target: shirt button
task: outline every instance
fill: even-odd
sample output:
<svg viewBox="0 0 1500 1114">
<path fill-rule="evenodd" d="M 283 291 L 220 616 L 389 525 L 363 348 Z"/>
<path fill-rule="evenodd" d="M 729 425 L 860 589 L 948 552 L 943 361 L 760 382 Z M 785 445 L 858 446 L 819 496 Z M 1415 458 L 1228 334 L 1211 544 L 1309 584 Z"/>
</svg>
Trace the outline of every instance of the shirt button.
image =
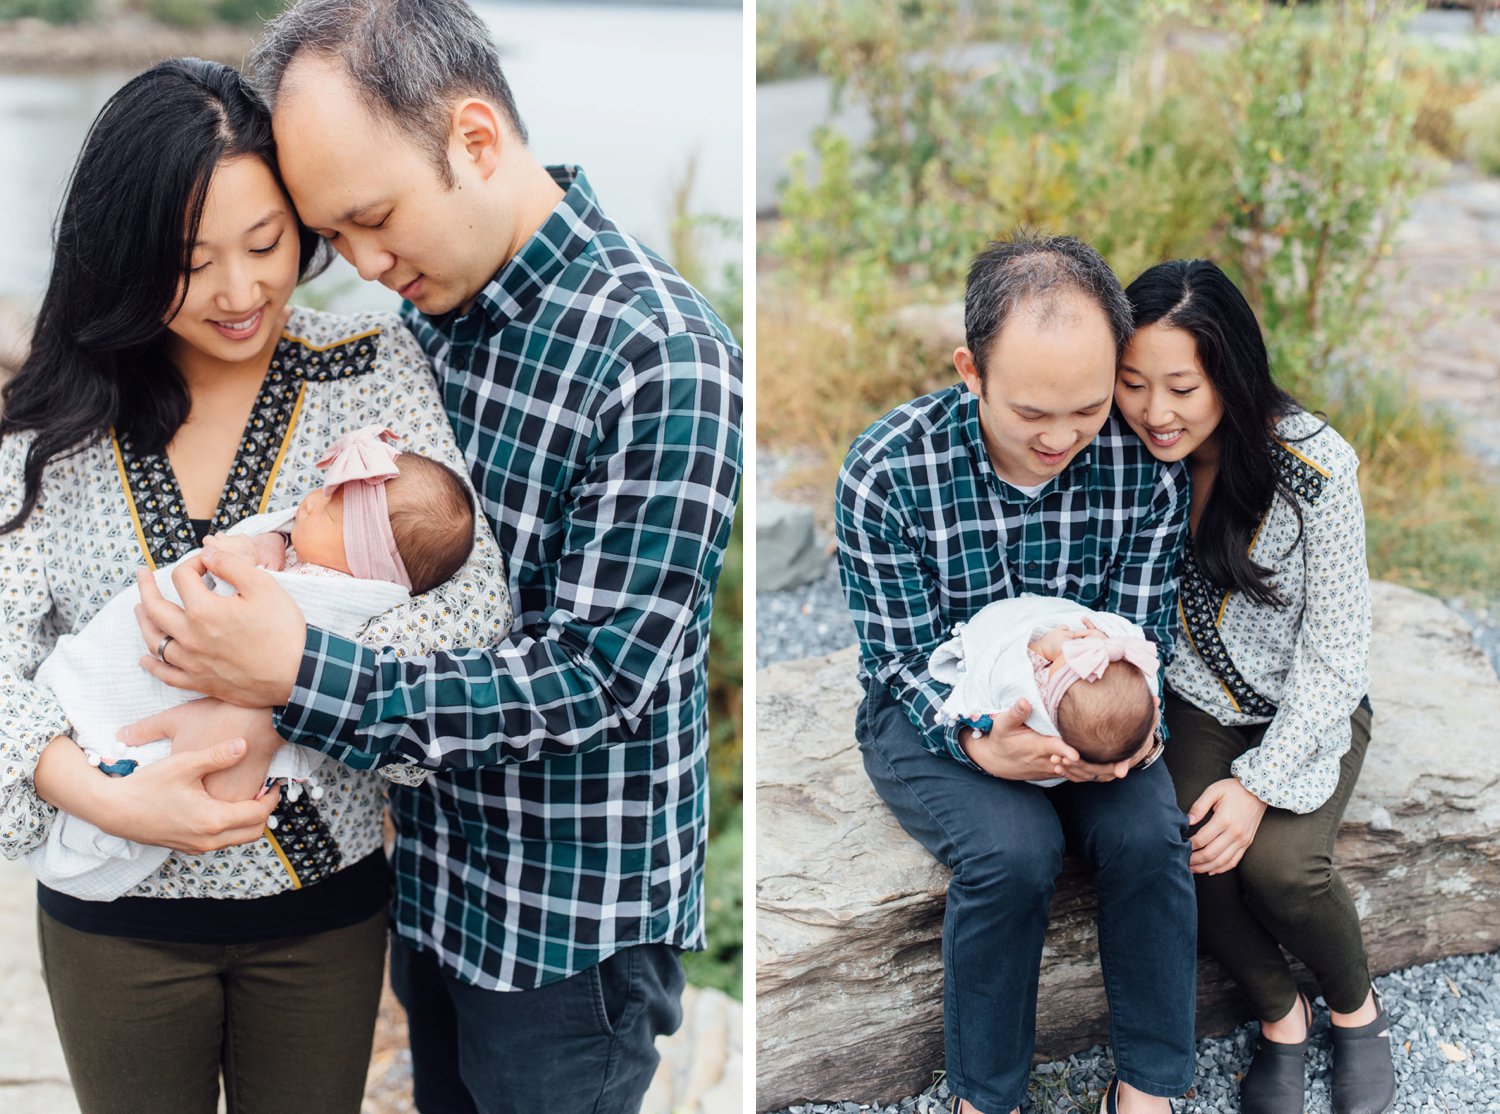
<svg viewBox="0 0 1500 1114">
<path fill-rule="evenodd" d="M 1040 562 L 1036 561 L 1028 561 L 1026 564 L 1026 568 L 1033 571 L 1040 568 Z"/>
</svg>

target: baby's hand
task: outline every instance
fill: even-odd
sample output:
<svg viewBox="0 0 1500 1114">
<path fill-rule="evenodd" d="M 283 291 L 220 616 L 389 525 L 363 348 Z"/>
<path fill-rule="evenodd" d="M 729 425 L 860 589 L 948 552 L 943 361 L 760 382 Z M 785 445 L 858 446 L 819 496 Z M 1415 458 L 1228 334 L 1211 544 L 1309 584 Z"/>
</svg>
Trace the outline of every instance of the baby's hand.
<svg viewBox="0 0 1500 1114">
<path fill-rule="evenodd" d="M 286 539 L 281 533 L 271 532 L 257 535 L 235 535 L 217 534 L 209 535 L 204 542 L 204 548 L 211 551 L 232 553 L 265 569 L 279 571 L 285 569 Z"/>
</svg>

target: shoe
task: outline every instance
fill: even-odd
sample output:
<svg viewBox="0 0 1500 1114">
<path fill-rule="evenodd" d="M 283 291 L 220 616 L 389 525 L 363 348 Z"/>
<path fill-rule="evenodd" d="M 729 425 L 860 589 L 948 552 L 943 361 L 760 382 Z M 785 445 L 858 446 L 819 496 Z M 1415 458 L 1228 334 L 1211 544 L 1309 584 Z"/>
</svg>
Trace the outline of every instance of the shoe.
<svg viewBox="0 0 1500 1114">
<path fill-rule="evenodd" d="M 1305 1062 L 1308 1038 L 1294 1044 L 1277 1042 L 1261 1037 L 1241 1084 L 1241 1109 L 1244 1114 L 1303 1114 L 1305 1099 Z M 1311 1022 L 1311 1007 L 1305 996 L 1299 993 L 1298 1002 L 1304 1010 L 1309 1030 Z"/>
<path fill-rule="evenodd" d="M 1118 1114 L 1118 1095 L 1119 1089 L 1117 1077 L 1112 1077 L 1106 1087 L 1099 1109 L 1099 1114 Z"/>
<path fill-rule="evenodd" d="M 1392 1108 L 1397 1094 L 1389 1032 L 1389 1018 L 1376 994 L 1377 1017 L 1374 1021 L 1359 1027 L 1331 1026 L 1333 1047 L 1332 1096 L 1334 1114 L 1384 1114 Z"/>
</svg>

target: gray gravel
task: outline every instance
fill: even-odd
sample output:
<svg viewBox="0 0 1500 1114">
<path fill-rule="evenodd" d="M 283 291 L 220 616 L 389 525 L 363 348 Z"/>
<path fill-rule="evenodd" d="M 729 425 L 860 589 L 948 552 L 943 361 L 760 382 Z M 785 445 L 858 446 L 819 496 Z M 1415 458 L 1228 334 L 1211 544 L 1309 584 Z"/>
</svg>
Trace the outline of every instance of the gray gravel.
<svg viewBox="0 0 1500 1114">
<path fill-rule="evenodd" d="M 1500 1114 L 1500 952 L 1451 958 L 1385 975 L 1374 980 L 1391 1018 L 1399 1092 L 1393 1114 Z M 1106 1052 L 1098 1046 L 1067 1060 L 1041 1064 L 1034 1073 L 1025 1114 L 1093 1114 L 1113 1068 Z M 1175 1105 L 1179 1114 L 1225 1114 L 1239 1109 L 1236 1077 L 1249 1063 L 1256 1025 L 1245 1024 L 1228 1037 L 1199 1041 L 1196 1087 Z M 926 1093 L 884 1106 L 849 1101 L 819 1102 L 790 1107 L 776 1114 L 935 1114 L 946 1109 L 947 1088 L 940 1082 Z M 1309 1057 L 1307 1114 L 1330 1114 L 1328 1021 L 1322 998 L 1318 998 Z"/>
<path fill-rule="evenodd" d="M 755 599 L 755 617 L 757 668 L 761 669 L 775 662 L 825 655 L 856 644 L 854 628 L 839 585 L 836 562 L 831 559 L 822 579 L 800 588 L 776 592 L 757 592 Z"/>
</svg>

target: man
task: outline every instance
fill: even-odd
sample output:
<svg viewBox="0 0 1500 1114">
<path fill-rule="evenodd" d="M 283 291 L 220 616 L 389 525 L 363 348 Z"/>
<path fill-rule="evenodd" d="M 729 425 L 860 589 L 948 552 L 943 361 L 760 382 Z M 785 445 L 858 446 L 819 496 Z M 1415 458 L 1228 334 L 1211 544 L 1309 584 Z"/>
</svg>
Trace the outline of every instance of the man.
<svg viewBox="0 0 1500 1114">
<path fill-rule="evenodd" d="M 952 869 L 943 936 L 947 1078 L 960 1112 L 994 1114 L 1017 1110 L 1026 1090 L 1033 1048 L 1039 967 L 1052 889 L 1066 841 L 1088 857 L 1098 880 L 1101 954 L 1110 1001 L 1117 1072 L 1109 1109 L 1126 1113 L 1168 1111 L 1167 1098 L 1188 1089 L 1193 1073 L 1195 907 L 1184 818 L 1150 739 L 1132 759 L 1107 767 L 1089 766 L 1066 744 L 1022 727 L 1031 709 L 1022 700 L 986 730 L 938 725 L 934 716 L 948 692 L 927 671 L 932 650 L 988 602 L 1027 593 L 1057 596 L 1132 619 L 1166 650 L 1174 625 L 1175 567 L 1189 509 L 1186 476 L 1179 466 L 1160 466 L 1111 411 L 1116 363 L 1131 333 L 1131 311 L 1117 279 L 1097 253 L 1075 239 L 1020 236 L 982 252 L 972 266 L 965 297 L 966 342 L 953 357 L 963 384 L 910 401 L 882 418 L 854 442 L 839 477 L 836 514 L 841 578 L 859 636 L 866 698 L 855 724 L 867 772 L 905 829 Z M 1068 779 L 1052 789 L 1027 783 L 1050 776 Z"/>
<path fill-rule="evenodd" d="M 657 1063 L 652 1041 L 680 1024 L 680 948 L 701 947 L 707 780 L 706 662 L 711 602 L 735 505 L 740 457 L 741 353 L 698 292 L 605 218 L 579 169 L 538 165 L 485 28 L 462 0 L 306 0 L 271 23 L 251 62 L 271 106 L 282 174 L 301 216 L 361 272 L 403 295 L 403 315 L 431 358 L 482 506 L 508 563 L 516 626 L 502 644 L 411 661 L 308 628 L 289 599 L 246 563 L 210 558 L 205 564 L 240 590 L 233 600 L 207 596 L 185 575 L 186 613 L 154 597 L 142 609 L 146 644 L 167 647 L 152 671 L 168 682 L 241 704 L 277 707 L 277 731 L 360 769 L 402 764 L 442 772 L 392 795 L 397 834 L 392 981 L 409 1015 L 417 1107 L 429 1111 L 637 1110 Z M 174 731 L 193 731 L 191 704 Z"/>
</svg>

